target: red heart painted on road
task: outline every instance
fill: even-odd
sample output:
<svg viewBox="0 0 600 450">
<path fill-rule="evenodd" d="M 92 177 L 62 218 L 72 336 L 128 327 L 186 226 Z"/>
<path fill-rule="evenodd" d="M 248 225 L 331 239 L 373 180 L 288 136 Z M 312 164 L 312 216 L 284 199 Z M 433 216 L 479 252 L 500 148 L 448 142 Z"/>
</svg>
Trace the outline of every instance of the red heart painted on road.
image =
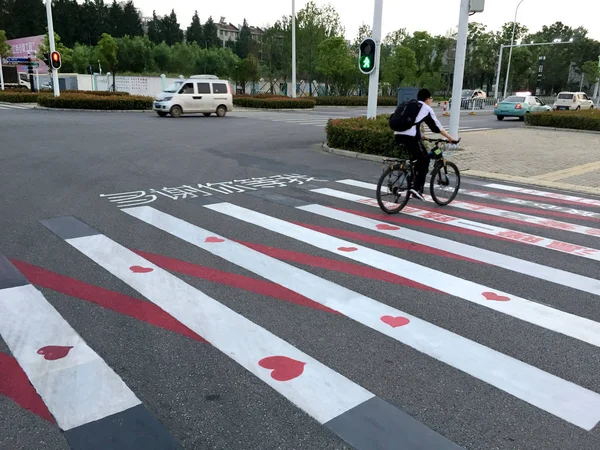
<svg viewBox="0 0 600 450">
<path fill-rule="evenodd" d="M 272 356 L 264 358 L 259 361 L 259 365 L 264 368 L 273 370 L 271 374 L 272 378 L 278 381 L 288 381 L 298 377 L 302 374 L 306 363 L 284 356 Z"/>
<path fill-rule="evenodd" d="M 358 249 L 354 247 L 341 247 L 337 249 L 340 251 L 346 252 L 350 252 L 357 251 Z"/>
<path fill-rule="evenodd" d="M 39 349 L 37 352 L 40 355 L 44 355 L 45 360 L 56 360 L 61 359 L 67 356 L 69 352 L 73 347 L 71 346 L 47 346 Z"/>
<path fill-rule="evenodd" d="M 205 239 L 205 242 L 210 243 L 220 243 L 225 241 L 224 239 L 212 236 Z"/>
<path fill-rule="evenodd" d="M 488 300 L 495 301 L 510 301 L 510 298 L 505 296 L 501 296 L 493 292 L 485 292 L 481 294 Z"/>
<path fill-rule="evenodd" d="M 389 325 L 394 328 L 404 326 L 411 322 L 408 318 L 400 316 L 395 317 L 391 316 L 387 315 L 389 316 L 383 316 L 381 317 L 381 321 Z"/>
<path fill-rule="evenodd" d="M 131 266 L 130 269 L 132 272 L 137 273 L 148 273 L 153 271 L 154 269 L 148 267 L 136 266 Z"/>
<path fill-rule="evenodd" d="M 395 226 L 386 224 L 379 224 L 375 227 L 379 230 L 400 230 L 400 227 Z"/>
</svg>

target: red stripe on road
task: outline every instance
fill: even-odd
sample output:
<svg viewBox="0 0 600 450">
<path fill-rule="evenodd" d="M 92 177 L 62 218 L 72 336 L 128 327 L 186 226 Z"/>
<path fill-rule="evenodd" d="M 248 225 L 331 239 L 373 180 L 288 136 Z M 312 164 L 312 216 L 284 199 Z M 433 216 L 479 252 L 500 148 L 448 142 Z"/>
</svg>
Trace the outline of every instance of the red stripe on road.
<svg viewBox="0 0 600 450">
<path fill-rule="evenodd" d="M 468 201 L 469 204 L 491 208 L 496 208 L 511 211 L 525 213 L 531 215 L 545 215 L 577 220 L 585 220 L 597 222 L 600 222 L 600 219 L 592 217 L 588 217 L 564 212 L 548 210 L 541 208 L 536 208 L 503 204 L 495 204 L 476 202 Z M 518 221 L 521 225 L 522 222 Z"/>
<path fill-rule="evenodd" d="M 33 413 L 51 423 L 55 423 L 55 421 L 42 399 L 38 394 L 25 373 L 18 363 L 15 358 L 0 351 L 0 395 L 4 395 L 13 401 L 21 407 Z"/>
<path fill-rule="evenodd" d="M 478 221 L 484 220 L 490 222 L 504 223 L 521 226 L 526 225 L 542 228 L 550 228 L 545 226 L 531 223 L 520 220 L 509 218 L 494 216 L 488 214 L 482 213 L 464 211 L 453 209 L 445 209 L 444 214 L 467 219 L 480 220 Z M 439 213 L 441 209 L 433 207 L 418 205 L 418 209 L 431 212 Z M 485 203 L 483 206 L 494 209 L 499 209 Z M 468 202 L 469 204 L 476 205 L 476 203 Z"/>
<path fill-rule="evenodd" d="M 430 292 L 445 293 L 438 290 L 397 275 L 381 270 L 368 267 L 357 264 L 339 261 L 335 260 L 272 247 L 254 243 L 236 241 L 246 246 L 274 258 L 298 263 L 311 266 L 371 279 L 388 282 Z"/>
<path fill-rule="evenodd" d="M 527 200 L 536 202 L 553 203 L 559 203 L 572 205 L 594 207 L 591 205 L 587 205 L 583 203 L 570 200 L 565 200 L 548 197 L 543 197 L 539 196 L 522 194 L 510 193 L 506 191 L 503 190 L 499 191 L 474 191 L 488 194 L 497 195 L 512 198 Z"/>
<path fill-rule="evenodd" d="M 463 256 L 448 252 L 424 245 L 415 243 L 401 241 L 394 239 L 368 235 L 360 233 L 308 224 L 304 224 L 299 222 L 290 222 L 297 225 L 327 234 L 337 237 L 371 243 L 378 245 L 423 253 L 437 256 L 441 256 L 454 259 L 481 264 L 481 262 Z"/>
<path fill-rule="evenodd" d="M 225 285 L 231 286 L 259 294 L 307 307 L 336 314 L 341 314 L 334 310 L 320 304 L 291 290 L 277 284 L 240 275 L 221 271 L 168 257 L 137 250 L 131 250 L 164 269 L 203 279 Z"/>
<path fill-rule="evenodd" d="M 433 223 L 426 220 L 420 220 L 403 217 L 401 212 L 399 216 L 393 216 L 386 214 L 373 213 L 362 211 L 336 207 L 331 207 L 331 208 L 365 217 L 383 221 L 392 222 L 407 225 L 411 225 L 417 228 L 425 228 L 448 232 L 474 236 L 487 239 L 494 239 L 509 242 L 514 242 L 514 241 L 481 232 L 438 223 Z"/>
<path fill-rule="evenodd" d="M 32 284 L 41 286 L 74 297 L 78 298 L 164 329 L 179 333 L 192 339 L 203 342 L 207 341 L 182 324 L 153 303 L 134 298 L 71 278 L 67 277 L 27 263 L 15 260 L 10 260 Z"/>
</svg>

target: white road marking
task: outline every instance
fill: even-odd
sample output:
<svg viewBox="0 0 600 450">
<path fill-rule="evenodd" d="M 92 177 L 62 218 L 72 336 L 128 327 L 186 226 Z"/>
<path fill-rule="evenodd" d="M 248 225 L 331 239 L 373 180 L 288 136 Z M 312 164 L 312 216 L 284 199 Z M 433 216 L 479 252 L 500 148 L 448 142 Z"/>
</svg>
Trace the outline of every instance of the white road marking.
<svg viewBox="0 0 600 450">
<path fill-rule="evenodd" d="M 600 200 L 584 198 L 576 196 L 562 194 L 532 189 L 524 188 L 494 183 L 486 184 L 483 186 L 494 189 L 497 189 L 543 197 L 570 201 L 593 206 L 600 206 Z"/>
</svg>

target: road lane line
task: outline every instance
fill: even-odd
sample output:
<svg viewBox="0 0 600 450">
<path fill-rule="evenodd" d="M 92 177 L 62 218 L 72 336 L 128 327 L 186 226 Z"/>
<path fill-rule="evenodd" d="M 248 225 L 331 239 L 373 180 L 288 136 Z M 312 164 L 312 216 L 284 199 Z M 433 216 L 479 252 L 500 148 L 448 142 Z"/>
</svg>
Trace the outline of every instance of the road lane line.
<svg viewBox="0 0 600 450">
<path fill-rule="evenodd" d="M 503 238 L 512 241 L 543 248 L 592 260 L 600 261 L 600 250 L 581 246 L 561 241 L 555 240 L 492 225 L 480 223 L 456 217 L 406 206 L 400 213 L 402 214 L 473 231 L 478 231 L 491 236 Z M 379 209 L 378 201 L 374 198 L 356 195 L 351 193 L 327 188 L 309 190 L 313 192 L 357 203 L 374 207 Z M 390 216 L 388 220 L 395 221 L 394 217 Z M 387 202 L 392 207 L 396 206 L 393 203 Z"/>
<path fill-rule="evenodd" d="M 514 192 L 555 199 L 569 201 L 592 206 L 600 206 L 600 200 L 591 199 L 575 196 L 555 193 L 551 192 L 525 188 L 495 183 L 491 183 L 489 184 L 484 184 L 483 186 L 494 189 L 504 190 Z"/>
<path fill-rule="evenodd" d="M 325 217 L 408 241 L 427 246 L 489 264 L 519 273 L 596 295 L 600 295 L 600 280 L 591 278 L 510 256 L 495 252 L 406 228 L 401 228 L 397 226 L 392 226 L 388 223 L 359 216 L 355 214 L 316 204 L 295 207 L 298 209 L 316 214 Z"/>
<path fill-rule="evenodd" d="M 105 448 L 112 442 L 110 448 L 126 450 L 126 444 L 136 439 L 139 444 L 148 449 L 180 449 L 181 447 L 161 424 L 150 413 L 123 381 L 81 337 L 46 299 L 40 291 L 30 284 L 9 260 L 0 255 L 0 333 L 15 358 L 63 431 L 72 448 L 83 450 Z M 115 420 L 123 422 L 119 427 Z"/>
<path fill-rule="evenodd" d="M 600 419 L 600 395 L 552 375 L 519 360 L 515 359 L 411 315 L 312 274 L 258 252 L 222 236 L 150 207 L 144 206 L 121 210 L 136 218 L 226 260 L 331 308 L 356 321 L 438 360 L 492 385 L 520 399 L 585 429 L 591 429 Z M 287 230 L 294 229 L 308 237 L 309 244 L 325 248 L 326 244 L 313 243 L 312 235 L 316 233 L 318 242 L 345 242 L 286 222 Z M 230 204 L 213 204 L 204 206 L 242 220 L 242 216 L 237 216 L 238 208 L 229 211 Z M 409 320 L 403 325 L 397 323 L 395 328 L 383 322 L 383 317 L 387 320 Z M 242 209 L 244 215 L 255 212 Z"/>
<path fill-rule="evenodd" d="M 400 429 L 410 433 L 417 439 L 431 439 L 435 448 L 454 449 L 460 448 L 396 408 L 379 399 L 373 394 L 251 321 L 139 255 L 114 241 L 73 217 L 63 217 L 41 221 L 45 226 L 93 261 L 143 295 L 192 330 L 209 341 L 214 346 L 319 422 L 345 439 L 357 430 L 372 441 L 404 438 L 398 434 Z M 389 412 L 391 416 L 382 429 L 381 417 Z M 365 450 L 373 446 L 358 447 Z"/>
<path fill-rule="evenodd" d="M 535 216 L 504 210 L 486 205 L 481 205 L 455 200 L 448 206 L 469 211 L 517 221 L 522 223 L 529 224 L 581 234 L 588 236 L 600 237 L 600 229 Z M 376 190 L 377 185 L 375 184 L 351 180 L 341 180 L 340 183 L 368 189 Z M 426 199 L 433 202 L 433 199 L 428 195 L 423 195 Z"/>
</svg>

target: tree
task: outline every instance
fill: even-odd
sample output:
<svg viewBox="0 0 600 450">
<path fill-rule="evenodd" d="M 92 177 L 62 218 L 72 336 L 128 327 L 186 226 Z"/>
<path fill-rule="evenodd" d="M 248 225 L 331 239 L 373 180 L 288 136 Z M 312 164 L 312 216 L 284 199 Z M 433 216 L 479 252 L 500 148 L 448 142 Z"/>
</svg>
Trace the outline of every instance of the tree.
<svg viewBox="0 0 600 450">
<path fill-rule="evenodd" d="M 44 3 L 40 0 L 14 0 L 8 3 L 9 9 L 8 20 L 13 23 L 8 34 L 10 38 L 38 35 L 43 34 L 46 30 L 46 11 Z"/>
<path fill-rule="evenodd" d="M 117 70 L 119 61 L 117 56 L 118 48 L 117 41 L 110 35 L 104 32 L 96 47 L 96 51 L 102 65 L 108 69 L 106 70 L 112 72 L 113 78 L 113 85 L 116 91 L 116 70 Z"/>
<path fill-rule="evenodd" d="M 222 45 L 221 41 L 218 36 L 218 29 L 211 16 L 210 16 L 205 23 L 203 28 L 204 34 L 204 48 L 209 49 L 207 48 L 221 47 Z"/>
<path fill-rule="evenodd" d="M 348 50 L 346 42 L 344 38 L 335 36 L 327 39 L 321 42 L 318 47 L 317 63 L 316 68 L 318 72 L 325 76 L 326 84 L 332 83 L 334 92 L 340 95 L 347 95 L 349 88 L 353 81 L 353 75 L 355 75 L 355 68 L 353 64 L 353 60 Z"/>
<path fill-rule="evenodd" d="M 133 2 L 129 0 L 123 8 L 122 27 L 123 35 L 127 35 L 131 37 L 139 36 L 143 36 L 144 34 L 141 18 Z"/>
<path fill-rule="evenodd" d="M 176 14 L 173 8 L 171 12 L 168 16 L 164 16 L 159 25 L 162 39 L 169 45 L 173 45 L 176 43 L 181 43 L 184 37 L 184 33 L 181 29 L 179 23 L 178 23 Z"/>
<path fill-rule="evenodd" d="M 237 65 L 235 70 L 235 74 L 236 82 L 241 85 L 244 91 L 248 82 L 257 82 L 259 75 L 259 64 L 258 60 L 254 55 L 250 54 L 247 58 L 239 61 Z"/>
<path fill-rule="evenodd" d="M 251 52 L 253 45 L 251 31 L 245 18 L 243 24 L 240 31 L 237 42 L 235 44 L 235 52 L 241 59 L 245 59 Z"/>
<path fill-rule="evenodd" d="M 124 26 L 124 13 L 123 8 L 120 3 L 115 0 L 113 0 L 108 12 L 108 19 L 107 19 L 109 26 L 106 31 L 114 37 L 118 38 L 125 35 Z"/>
<path fill-rule="evenodd" d="M 270 84 L 270 92 L 274 94 L 274 87 L 273 80 L 282 76 L 285 78 L 287 74 L 286 70 L 288 66 L 288 60 L 287 55 L 284 50 L 285 46 L 284 37 L 284 31 L 280 22 L 278 21 L 273 26 L 266 29 L 263 35 L 262 43 L 263 47 L 264 73 Z"/>
<path fill-rule="evenodd" d="M 54 33 L 55 48 L 61 55 L 61 61 L 62 59 L 61 70 L 64 72 L 70 72 L 73 70 L 72 61 L 72 50 L 64 45 L 61 41 L 61 37 L 55 32 Z M 43 60 L 45 53 L 50 54 L 49 34 L 46 33 L 43 40 L 38 47 L 38 51 L 36 57 Z"/>
<path fill-rule="evenodd" d="M 594 84 L 598 82 L 600 77 L 600 69 L 598 61 L 593 60 L 587 61 L 582 65 L 581 70 L 584 76 L 586 81 L 590 84 Z M 0 49 L 1 47 L 1 36 L 0 34 Z"/>
<path fill-rule="evenodd" d="M 418 71 L 417 58 L 415 52 L 410 48 L 406 46 L 397 46 L 387 60 L 386 64 L 383 68 L 384 78 L 396 91 L 406 82 L 412 82 L 417 76 Z"/>
<path fill-rule="evenodd" d="M 152 19 L 148 23 L 148 30 L 147 34 L 150 41 L 156 44 L 160 44 L 163 40 L 161 30 L 161 25 L 160 27 L 161 20 L 157 16 L 154 9 Z"/>
<path fill-rule="evenodd" d="M 0 29 L 0 58 L 4 58 L 8 57 L 13 56 L 12 49 L 11 51 L 11 46 L 7 43 L 7 39 L 6 32 L 5 30 Z"/>
<path fill-rule="evenodd" d="M 196 10 L 191 23 L 186 32 L 186 42 L 190 43 L 195 42 L 201 47 L 202 47 L 204 43 L 204 39 L 203 28 L 200 21 L 197 10 Z"/>
</svg>

